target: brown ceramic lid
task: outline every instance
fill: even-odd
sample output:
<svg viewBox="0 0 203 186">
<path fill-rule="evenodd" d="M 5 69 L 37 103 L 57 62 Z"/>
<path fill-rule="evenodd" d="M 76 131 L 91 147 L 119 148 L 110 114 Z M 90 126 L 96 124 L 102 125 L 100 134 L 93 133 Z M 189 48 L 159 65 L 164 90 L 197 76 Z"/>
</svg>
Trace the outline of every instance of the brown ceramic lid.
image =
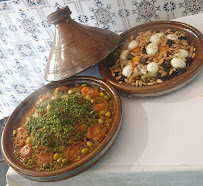
<svg viewBox="0 0 203 186">
<path fill-rule="evenodd" d="M 70 77 L 76 74 L 85 70 L 98 62 L 103 59 L 115 49 L 120 43 L 120 36 L 115 33 L 111 31 L 89 26 L 83 25 L 74 21 L 70 17 L 71 12 L 68 7 L 64 7 L 64 8 L 56 11 L 48 16 L 49 22 L 55 25 L 55 34 L 51 51 L 50 52 L 46 67 L 44 79 L 48 81 L 56 81 Z"/>
</svg>

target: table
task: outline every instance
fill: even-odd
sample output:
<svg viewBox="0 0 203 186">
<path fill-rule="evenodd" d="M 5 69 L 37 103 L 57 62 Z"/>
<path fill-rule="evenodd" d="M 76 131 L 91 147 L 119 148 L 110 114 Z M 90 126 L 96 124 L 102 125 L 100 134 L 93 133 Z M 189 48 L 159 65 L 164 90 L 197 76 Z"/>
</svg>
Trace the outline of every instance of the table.
<svg viewBox="0 0 203 186">
<path fill-rule="evenodd" d="M 116 142 L 107 155 L 94 166 L 85 172 L 75 177 L 55 183 L 42 183 L 31 181 L 19 175 L 10 167 L 7 173 L 7 182 L 9 186 L 27 185 L 26 186 L 32 185 L 36 186 L 47 185 L 90 186 L 95 185 L 104 186 L 133 186 L 172 186 L 176 185 L 181 186 L 198 186 L 203 185 L 203 96 L 203 71 L 201 69 L 199 74 L 191 83 L 180 89 L 169 94 L 157 97 L 135 98 L 131 99 L 121 95 L 121 99 L 123 108 L 123 120 L 122 129 Z M 175 21 L 185 22 L 197 28 L 203 33 L 203 14 L 196 15 L 175 19 Z M 79 75 L 88 75 L 101 77 L 94 72 L 99 70 L 97 65 Z"/>
</svg>

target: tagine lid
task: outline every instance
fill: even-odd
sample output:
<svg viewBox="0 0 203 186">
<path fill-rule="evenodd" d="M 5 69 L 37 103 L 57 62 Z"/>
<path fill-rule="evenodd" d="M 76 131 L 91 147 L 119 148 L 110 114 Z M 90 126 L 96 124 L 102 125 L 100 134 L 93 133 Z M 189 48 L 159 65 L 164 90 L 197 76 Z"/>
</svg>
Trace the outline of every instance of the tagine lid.
<svg viewBox="0 0 203 186">
<path fill-rule="evenodd" d="M 47 81 L 56 81 L 68 78 L 77 74 L 85 70 L 94 65 L 103 59 L 111 53 L 120 43 L 120 36 L 112 31 L 99 28 L 87 26 L 79 23 L 70 18 L 71 12 L 68 6 L 65 7 L 54 12 L 48 16 L 48 21 L 55 25 L 55 31 L 54 38 L 52 46 L 47 62 L 44 78 Z"/>
</svg>

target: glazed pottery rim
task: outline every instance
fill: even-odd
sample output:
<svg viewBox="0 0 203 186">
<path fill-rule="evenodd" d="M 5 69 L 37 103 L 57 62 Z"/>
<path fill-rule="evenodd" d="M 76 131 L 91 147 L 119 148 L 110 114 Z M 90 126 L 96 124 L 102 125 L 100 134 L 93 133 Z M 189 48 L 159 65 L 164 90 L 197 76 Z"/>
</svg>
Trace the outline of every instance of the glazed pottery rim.
<svg viewBox="0 0 203 186">
<path fill-rule="evenodd" d="M 73 77 L 68 79 L 62 80 L 56 82 L 52 82 L 38 89 L 23 100 L 13 112 L 7 121 L 7 122 L 2 133 L 1 143 L 2 153 L 3 157 L 10 167 L 11 166 L 14 170 L 22 175 L 24 175 L 29 178 L 29 176 L 35 177 L 39 177 L 43 178 L 61 175 L 74 170 L 80 167 L 81 167 L 99 154 L 108 144 L 114 136 L 121 121 L 122 113 L 121 101 L 119 95 L 115 89 L 112 85 L 98 78 L 93 77 L 89 76 L 79 76 L 77 77 Z M 113 99 L 115 108 L 116 110 L 114 118 L 111 129 L 110 130 L 105 138 L 98 147 L 85 157 L 79 161 L 68 166 L 63 168 L 47 172 L 42 172 L 34 171 L 24 168 L 24 167 L 17 164 L 15 162 L 12 158 L 12 156 L 8 154 L 8 150 L 6 146 L 4 144 L 6 139 L 11 138 L 7 133 L 9 133 L 8 131 L 10 126 L 14 127 L 17 124 L 12 124 L 12 123 L 17 115 L 20 108 L 24 104 L 25 104 L 28 99 L 32 98 L 35 94 L 39 96 L 42 90 L 42 92 L 47 92 L 43 89 L 48 88 L 48 90 L 51 90 L 55 88 L 60 85 L 70 85 L 75 83 L 73 82 L 81 82 L 81 83 L 85 82 L 91 84 L 99 85 L 100 87 L 105 89 L 111 95 Z M 94 161 L 92 166 L 92 163 L 89 167 L 94 166 Z M 107 151 L 110 149 L 112 145 L 106 150 Z M 79 174 L 84 171 L 82 169 L 82 171 L 77 174 Z M 28 108 L 30 107 L 30 103 L 27 107 Z M 33 101 L 32 102 L 36 102 L 36 99 Z M 95 163 L 97 162 L 96 160 Z"/>
<path fill-rule="evenodd" d="M 156 24 L 157 30 L 164 30 L 160 27 L 164 25 L 168 25 L 169 30 L 170 26 L 174 28 L 174 29 L 181 30 L 185 31 L 188 35 L 189 39 L 190 38 L 192 34 L 192 38 L 197 38 L 195 42 L 198 44 L 198 48 L 196 45 L 196 50 L 198 54 L 193 60 L 192 64 L 188 66 L 188 70 L 186 72 L 179 75 L 173 78 L 162 83 L 150 86 L 139 86 L 137 87 L 133 85 L 130 85 L 126 83 L 120 84 L 115 78 L 111 76 L 109 68 L 108 63 L 111 60 L 107 58 L 113 54 L 110 55 L 99 63 L 99 67 L 102 77 L 116 88 L 122 92 L 133 95 L 138 96 L 142 96 L 159 95 L 163 92 L 167 93 L 167 91 L 170 92 L 169 90 L 178 87 L 189 80 L 191 78 L 199 71 L 202 65 L 203 57 L 203 36 L 201 32 L 192 26 L 185 23 L 174 21 L 154 21 L 156 22 L 151 22 L 139 25 L 128 30 L 122 33 L 121 34 L 122 41 L 127 35 L 129 38 L 129 35 L 137 32 L 141 32 L 143 27 L 145 27 L 145 31 L 150 30 L 150 26 L 155 27 Z M 122 45 L 124 43 L 122 42 L 118 47 Z M 113 52 L 114 53 L 118 48 Z M 154 30 L 156 29 L 151 29 Z"/>
</svg>

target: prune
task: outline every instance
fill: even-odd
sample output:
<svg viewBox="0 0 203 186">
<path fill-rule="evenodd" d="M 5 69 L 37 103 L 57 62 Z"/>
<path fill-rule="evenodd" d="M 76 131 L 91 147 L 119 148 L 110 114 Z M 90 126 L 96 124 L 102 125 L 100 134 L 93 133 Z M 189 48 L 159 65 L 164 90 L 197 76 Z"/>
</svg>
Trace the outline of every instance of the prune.
<svg viewBox="0 0 203 186">
<path fill-rule="evenodd" d="M 134 57 L 130 52 L 129 55 L 127 57 L 128 60 L 130 60 Z"/>
<path fill-rule="evenodd" d="M 193 59 L 189 57 L 187 58 L 186 59 L 186 63 L 187 65 L 191 65 L 191 64 L 193 60 Z"/>
<path fill-rule="evenodd" d="M 146 49 L 144 47 L 142 51 L 143 54 L 147 54 Z"/>
<path fill-rule="evenodd" d="M 118 80 L 124 83 L 125 81 L 125 79 L 126 77 L 122 75 L 120 79 Z"/>
<path fill-rule="evenodd" d="M 167 73 L 170 69 L 171 67 L 171 66 L 169 61 L 165 60 L 163 64 L 162 65 L 162 66 Z"/>
<path fill-rule="evenodd" d="M 173 44 L 175 43 L 171 40 L 168 40 L 167 43 L 171 48 L 172 44 Z"/>
<path fill-rule="evenodd" d="M 187 40 L 187 37 L 186 36 L 182 36 L 178 39 L 183 40 Z"/>
</svg>

